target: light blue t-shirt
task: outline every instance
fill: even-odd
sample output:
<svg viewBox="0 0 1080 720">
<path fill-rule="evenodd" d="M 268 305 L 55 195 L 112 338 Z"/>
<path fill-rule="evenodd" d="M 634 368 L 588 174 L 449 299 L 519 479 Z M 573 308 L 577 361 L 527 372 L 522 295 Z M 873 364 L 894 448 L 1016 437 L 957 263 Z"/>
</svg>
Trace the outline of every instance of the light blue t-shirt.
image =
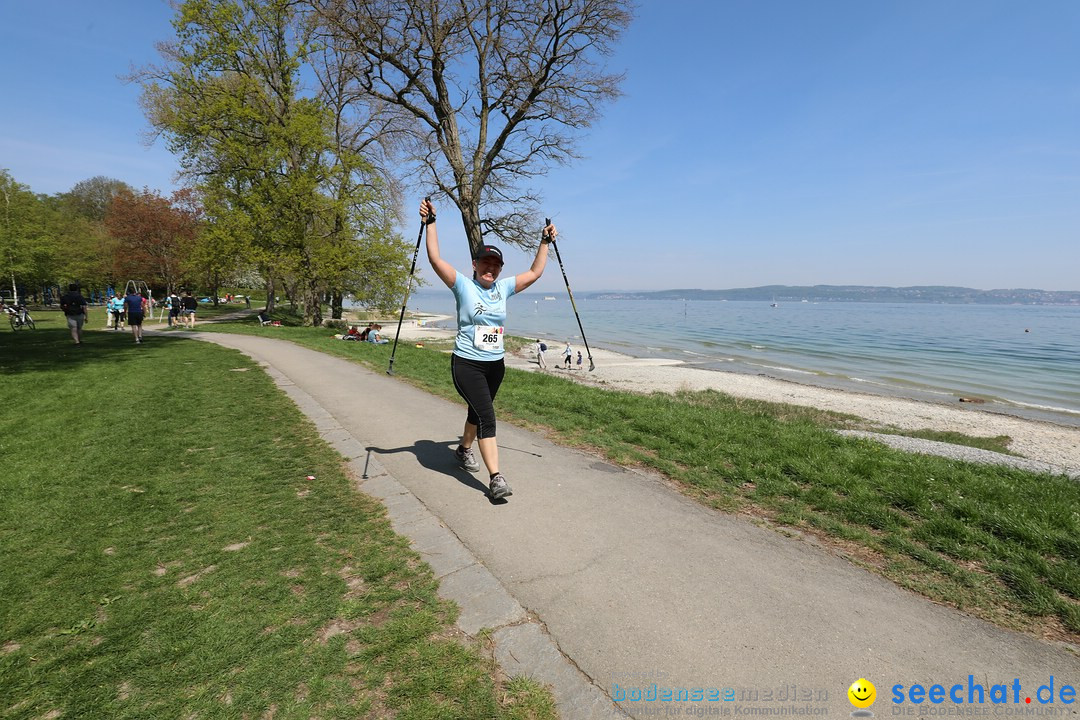
<svg viewBox="0 0 1080 720">
<path fill-rule="evenodd" d="M 458 328 L 455 344 L 454 354 L 467 359 L 482 361 L 495 361 L 503 358 L 505 352 L 483 349 L 476 346 L 477 339 L 476 332 L 477 325 L 500 329 L 504 327 L 506 318 L 506 301 L 515 292 L 516 276 L 499 279 L 490 289 L 486 289 L 471 278 L 457 272 L 452 291 L 456 299 Z"/>
</svg>

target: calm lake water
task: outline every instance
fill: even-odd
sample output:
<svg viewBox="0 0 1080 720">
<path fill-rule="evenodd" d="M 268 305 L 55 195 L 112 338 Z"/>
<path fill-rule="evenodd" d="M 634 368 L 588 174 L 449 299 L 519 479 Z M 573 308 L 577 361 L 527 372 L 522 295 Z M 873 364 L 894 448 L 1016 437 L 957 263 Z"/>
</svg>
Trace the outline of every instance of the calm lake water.
<svg viewBox="0 0 1080 720">
<path fill-rule="evenodd" d="M 1080 427 L 1080 307 L 979 305 L 781 302 L 774 308 L 769 302 L 638 300 L 575 297 L 589 344 L 634 356 L 676 358 L 707 369 L 767 375 L 803 383 L 942 402 L 957 402 L 957 397 L 976 397 L 988 401 L 981 407 Z M 551 299 L 529 291 L 510 300 L 507 333 L 542 339 L 553 345 L 567 340 L 583 351 L 580 334 L 566 293 Z M 426 289 L 412 293 L 409 309 L 454 315 L 453 299 L 449 291 Z"/>
</svg>

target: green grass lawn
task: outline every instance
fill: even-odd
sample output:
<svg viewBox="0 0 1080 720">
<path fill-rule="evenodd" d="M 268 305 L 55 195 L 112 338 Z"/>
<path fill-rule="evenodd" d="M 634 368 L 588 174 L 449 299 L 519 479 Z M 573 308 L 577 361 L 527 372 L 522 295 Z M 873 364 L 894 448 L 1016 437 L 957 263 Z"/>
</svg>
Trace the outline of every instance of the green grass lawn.
<svg viewBox="0 0 1080 720">
<path fill-rule="evenodd" d="M 502 418 L 544 431 L 560 443 L 594 449 L 614 462 L 654 469 L 673 479 L 704 504 L 818 535 L 848 556 L 907 587 L 1005 626 L 1080 642 L 1080 483 L 1065 478 L 900 452 L 874 442 L 837 436 L 831 429 L 845 423 L 841 416 L 806 408 L 738 399 L 713 392 L 642 395 L 583 386 L 555 376 L 509 369 L 496 405 Z M 213 328 L 281 338 L 366 364 L 383 373 L 387 367 L 391 347 L 334 340 L 330 329 L 287 326 L 264 329 L 247 320 Z M 448 360 L 436 343 L 421 349 L 402 342 L 396 352 L 394 374 L 442 396 L 457 398 L 449 377 Z"/>
<path fill-rule="evenodd" d="M 463 638 L 455 629 L 456 605 L 438 599 L 431 571 L 390 528 L 381 505 L 353 489 L 342 459 L 256 365 L 238 352 L 164 335 L 134 346 L 128 333 L 90 331 L 82 348 L 72 347 L 62 315 L 41 312 L 38 331 L 0 332 L 0 360 L 4 405 L 0 427 L 0 548 L 0 716 L 7 718 L 357 718 L 555 718 L 551 695 L 530 680 L 503 681 L 482 641 Z"/>
</svg>

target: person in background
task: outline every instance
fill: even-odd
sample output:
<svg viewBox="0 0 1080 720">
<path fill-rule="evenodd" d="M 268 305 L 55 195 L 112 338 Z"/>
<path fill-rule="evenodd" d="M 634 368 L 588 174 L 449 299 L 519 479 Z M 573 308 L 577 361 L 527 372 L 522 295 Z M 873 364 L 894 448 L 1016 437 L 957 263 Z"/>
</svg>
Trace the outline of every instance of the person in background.
<svg viewBox="0 0 1080 720">
<path fill-rule="evenodd" d="M 168 327 L 178 326 L 180 322 L 179 318 L 181 309 L 181 302 L 179 296 L 173 291 L 169 296 L 167 300 L 168 310 Z"/>
<path fill-rule="evenodd" d="M 144 317 L 143 310 L 145 299 L 143 295 L 136 292 L 133 287 L 124 298 L 124 303 L 127 315 L 127 324 L 132 330 L 133 335 L 136 344 L 142 344 L 142 324 Z"/>
<path fill-rule="evenodd" d="M 376 323 L 371 328 L 366 339 L 369 342 L 375 344 L 387 344 L 389 341 L 381 336 L 382 325 Z"/>
<path fill-rule="evenodd" d="M 65 315 L 72 339 L 76 346 L 82 346 L 82 328 L 88 317 L 88 303 L 79 290 L 78 284 L 72 282 L 68 287 L 68 291 L 61 296 L 60 305 Z"/>
<path fill-rule="evenodd" d="M 565 345 L 564 354 L 564 359 L 565 365 L 567 370 L 571 369 L 572 360 L 573 356 L 573 350 L 568 340 Z"/>
<path fill-rule="evenodd" d="M 188 289 L 181 300 L 181 304 L 182 314 L 189 328 L 194 330 L 195 324 L 195 319 L 197 308 L 197 302 L 193 295 L 192 291 Z"/>
<path fill-rule="evenodd" d="M 538 365 L 540 369 L 546 369 L 546 362 L 544 354 L 546 350 L 546 344 L 537 339 L 534 348 Z"/>
<path fill-rule="evenodd" d="M 107 305 L 107 312 L 109 316 L 112 329 L 117 330 L 122 330 L 122 316 L 124 304 L 123 299 L 119 294 L 115 294 L 109 298 Z"/>
<path fill-rule="evenodd" d="M 581 351 L 577 351 L 576 360 L 576 364 L 580 370 L 583 363 L 583 358 L 582 353 Z"/>
</svg>

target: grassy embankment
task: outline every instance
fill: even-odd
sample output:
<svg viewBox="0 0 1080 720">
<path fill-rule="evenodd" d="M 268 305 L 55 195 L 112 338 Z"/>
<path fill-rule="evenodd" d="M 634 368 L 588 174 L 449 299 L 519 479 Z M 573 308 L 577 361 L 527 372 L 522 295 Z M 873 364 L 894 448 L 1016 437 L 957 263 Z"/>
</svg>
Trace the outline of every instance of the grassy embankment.
<svg viewBox="0 0 1080 720">
<path fill-rule="evenodd" d="M 837 436 L 831 429 L 854 425 L 851 418 L 806 408 L 737 399 L 714 392 L 642 395 L 588 387 L 551 375 L 510 370 L 498 400 L 500 417 L 542 430 L 561 443 L 594 449 L 615 463 L 653 469 L 678 482 L 688 494 L 713 507 L 817 535 L 856 562 L 872 568 L 901 585 L 1005 626 L 1052 637 L 1080 640 L 1080 485 L 1065 478 L 904 453 L 873 442 Z M 331 330 L 285 326 L 263 329 L 249 321 L 217 326 L 219 330 L 274 336 L 364 363 L 381 372 L 386 370 L 390 347 L 333 340 Z M 456 398 L 441 349 L 430 341 L 423 350 L 404 342 L 397 347 L 395 375 L 445 397 Z"/>
<path fill-rule="evenodd" d="M 340 456 L 319 439 L 313 427 L 257 366 L 239 353 L 204 343 L 182 342 L 175 332 L 135 347 L 128 333 L 92 331 L 81 349 L 73 348 L 60 314 L 40 311 L 38 331 L 0 332 L 3 414 L 0 418 L 0 546 L 0 715 L 7 718 L 391 717 L 406 718 L 554 718 L 551 695 L 531 681 L 501 678 L 487 647 L 455 631 L 456 606 L 438 599 L 431 571 L 391 529 L 380 504 L 353 490 Z"/>
</svg>

